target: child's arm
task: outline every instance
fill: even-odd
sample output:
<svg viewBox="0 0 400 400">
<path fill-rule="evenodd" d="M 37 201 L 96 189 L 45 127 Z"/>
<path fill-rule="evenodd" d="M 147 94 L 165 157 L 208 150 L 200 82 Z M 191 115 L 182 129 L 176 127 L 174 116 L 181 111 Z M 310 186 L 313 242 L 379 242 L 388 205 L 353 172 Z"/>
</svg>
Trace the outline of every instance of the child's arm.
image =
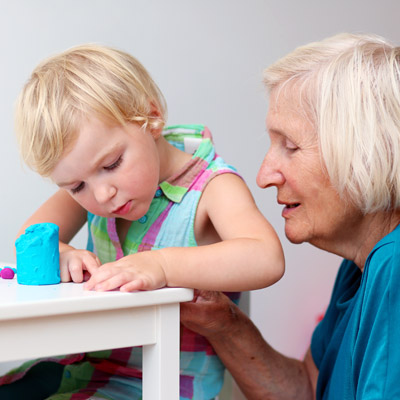
<svg viewBox="0 0 400 400">
<path fill-rule="evenodd" d="M 216 243 L 195 247 L 174 247 L 134 254 L 123 258 L 116 262 L 103 264 L 86 284 L 87 289 L 110 290 L 119 286 L 122 290 L 153 289 L 164 286 L 179 286 L 203 289 L 230 291 L 239 291 L 256 289 L 268 286 L 280 279 L 284 271 L 284 261 L 282 248 L 276 233 L 258 209 L 248 188 L 240 178 L 232 174 L 223 174 L 213 179 L 207 186 L 200 201 L 196 218 L 196 224 L 201 223 L 205 226 L 204 220 L 208 218 L 222 241 Z"/>
<path fill-rule="evenodd" d="M 93 272 L 101 263 L 94 254 L 85 250 L 78 250 L 67 244 L 71 240 L 84 224 L 87 218 L 87 212 L 64 190 L 60 189 L 44 203 L 35 212 L 24 224 L 18 232 L 18 236 L 24 233 L 26 228 L 33 224 L 45 222 L 51 222 L 59 226 L 60 270 L 60 274 L 62 282 L 67 282 L 72 280 L 75 282 L 82 282 L 85 271 Z"/>
</svg>

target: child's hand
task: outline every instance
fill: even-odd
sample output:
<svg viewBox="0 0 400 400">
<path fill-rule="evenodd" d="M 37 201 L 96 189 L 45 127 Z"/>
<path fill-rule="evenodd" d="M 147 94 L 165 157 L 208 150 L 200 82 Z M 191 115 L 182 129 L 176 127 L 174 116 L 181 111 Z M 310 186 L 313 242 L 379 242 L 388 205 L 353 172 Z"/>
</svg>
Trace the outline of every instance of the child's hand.
<svg viewBox="0 0 400 400">
<path fill-rule="evenodd" d="M 101 263 L 97 256 L 91 252 L 86 250 L 80 250 L 72 248 L 60 252 L 60 276 L 62 282 L 68 282 L 72 281 L 78 283 L 88 280 L 90 275 L 92 275 L 99 267 Z"/>
<path fill-rule="evenodd" d="M 106 291 L 120 288 L 121 291 L 128 292 L 136 290 L 152 290 L 166 286 L 167 282 L 165 273 L 162 264 L 163 260 L 160 251 L 147 251 L 126 256 L 117 261 L 105 264 L 100 267 L 93 273 L 91 277 L 85 285 L 86 290 Z"/>
</svg>

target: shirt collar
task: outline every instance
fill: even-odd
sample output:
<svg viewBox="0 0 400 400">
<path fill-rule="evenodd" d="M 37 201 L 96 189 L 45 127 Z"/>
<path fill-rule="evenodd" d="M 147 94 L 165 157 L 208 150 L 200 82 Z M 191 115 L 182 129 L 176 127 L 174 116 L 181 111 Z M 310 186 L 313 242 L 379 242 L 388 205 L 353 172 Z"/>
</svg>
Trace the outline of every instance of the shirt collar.
<svg viewBox="0 0 400 400">
<path fill-rule="evenodd" d="M 210 139 L 203 139 L 190 160 L 178 171 L 166 180 L 160 183 L 159 187 L 168 199 L 176 203 L 180 203 L 185 195 L 197 180 L 199 175 L 208 167 L 209 163 L 214 157 L 215 152 L 212 143 Z"/>
</svg>

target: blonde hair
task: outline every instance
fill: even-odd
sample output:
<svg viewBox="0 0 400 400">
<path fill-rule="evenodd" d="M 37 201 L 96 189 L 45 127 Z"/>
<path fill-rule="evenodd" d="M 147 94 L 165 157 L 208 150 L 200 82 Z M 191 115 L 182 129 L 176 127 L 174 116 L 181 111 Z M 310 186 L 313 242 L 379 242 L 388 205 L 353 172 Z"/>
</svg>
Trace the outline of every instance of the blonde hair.
<svg viewBox="0 0 400 400">
<path fill-rule="evenodd" d="M 269 90 L 282 88 L 293 83 L 299 88 L 301 98 L 316 127 L 319 139 L 322 160 L 332 183 L 340 195 L 345 196 L 365 213 L 383 210 L 392 210 L 400 208 L 400 49 L 379 36 L 362 34 L 340 34 L 324 40 L 300 47 L 275 63 L 264 71 L 264 83 Z"/>
<path fill-rule="evenodd" d="M 166 114 L 166 104 L 161 92 L 144 67 L 132 56 L 122 51 L 101 45 L 89 44 L 75 47 L 45 60 L 36 67 L 17 100 L 15 120 L 15 128 L 22 158 L 33 169 L 43 176 L 48 176 L 65 151 L 74 142 L 82 119 L 89 116 L 96 117 L 109 123 L 124 124 L 131 122 L 137 123 L 145 128 L 158 129 L 163 127 Z M 156 116 L 153 109 L 157 110 Z"/>
</svg>

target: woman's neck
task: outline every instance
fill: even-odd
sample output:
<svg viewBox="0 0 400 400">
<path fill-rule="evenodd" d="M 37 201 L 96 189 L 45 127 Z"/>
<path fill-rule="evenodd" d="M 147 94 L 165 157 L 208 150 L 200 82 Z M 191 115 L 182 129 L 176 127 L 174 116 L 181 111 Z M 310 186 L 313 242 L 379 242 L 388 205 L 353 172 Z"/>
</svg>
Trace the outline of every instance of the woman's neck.
<svg viewBox="0 0 400 400">
<path fill-rule="evenodd" d="M 352 261 L 363 271 L 367 258 L 376 244 L 384 237 L 395 229 L 400 222 L 400 211 L 394 212 L 379 212 L 365 215 L 359 227 L 352 232 L 353 238 L 346 243 L 342 243 L 338 242 L 338 247 L 334 253 Z"/>
</svg>

